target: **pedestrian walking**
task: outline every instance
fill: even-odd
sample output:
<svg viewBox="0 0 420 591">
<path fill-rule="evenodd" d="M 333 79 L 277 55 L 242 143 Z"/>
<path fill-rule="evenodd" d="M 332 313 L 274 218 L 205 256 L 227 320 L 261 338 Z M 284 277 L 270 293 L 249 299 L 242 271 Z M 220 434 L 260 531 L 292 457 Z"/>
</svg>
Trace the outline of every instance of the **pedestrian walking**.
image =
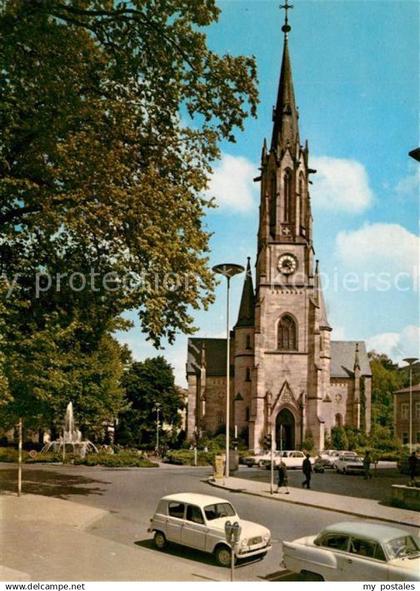
<svg viewBox="0 0 420 591">
<path fill-rule="evenodd" d="M 373 478 L 372 477 L 372 473 L 371 475 L 370 467 L 372 459 L 369 451 L 367 451 L 363 460 L 364 478 L 365 480 Z"/>
<path fill-rule="evenodd" d="M 285 494 L 289 494 L 288 485 L 287 467 L 285 463 L 281 461 L 277 468 L 278 470 L 278 480 L 276 493 L 279 493 L 281 488 L 284 487 L 286 488 Z"/>
<path fill-rule="evenodd" d="M 418 461 L 417 456 L 415 451 L 413 451 L 409 457 L 408 459 L 409 473 L 411 482 L 415 481 L 415 479 L 417 468 L 417 463 Z"/>
<path fill-rule="evenodd" d="M 306 453 L 306 457 L 304 460 L 302 464 L 302 471 L 305 476 L 305 480 L 302 483 L 302 487 L 306 487 L 307 489 L 311 489 L 310 485 L 312 470 L 312 465 L 310 461 L 310 455 Z"/>
</svg>

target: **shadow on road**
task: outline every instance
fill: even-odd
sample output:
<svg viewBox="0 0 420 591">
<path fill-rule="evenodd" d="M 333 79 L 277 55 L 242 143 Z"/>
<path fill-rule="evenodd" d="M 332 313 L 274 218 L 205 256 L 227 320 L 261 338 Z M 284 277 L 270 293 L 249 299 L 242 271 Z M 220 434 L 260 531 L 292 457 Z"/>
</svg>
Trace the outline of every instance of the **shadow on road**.
<svg viewBox="0 0 420 591">
<path fill-rule="evenodd" d="M 134 542 L 135 545 L 152 550 L 163 555 L 167 554 L 173 556 L 190 560 L 214 566 L 219 566 L 220 569 L 224 571 L 226 567 L 222 567 L 217 564 L 213 555 L 211 554 L 172 543 L 169 544 L 163 551 L 156 549 L 152 539 L 147 539 Z M 258 562 L 262 559 L 248 558 L 250 559 L 243 559 L 235 565 L 235 569 L 239 569 Z"/>
<path fill-rule="evenodd" d="M 64 474 L 57 471 L 46 470 L 27 471 L 23 470 L 22 492 L 28 494 L 34 494 L 64 499 L 71 495 L 102 495 L 105 491 L 105 487 L 100 485 L 108 484 L 106 481 L 96 480 L 75 474 Z M 0 470 L 0 492 L 16 492 L 17 488 L 17 469 L 6 469 Z"/>
</svg>

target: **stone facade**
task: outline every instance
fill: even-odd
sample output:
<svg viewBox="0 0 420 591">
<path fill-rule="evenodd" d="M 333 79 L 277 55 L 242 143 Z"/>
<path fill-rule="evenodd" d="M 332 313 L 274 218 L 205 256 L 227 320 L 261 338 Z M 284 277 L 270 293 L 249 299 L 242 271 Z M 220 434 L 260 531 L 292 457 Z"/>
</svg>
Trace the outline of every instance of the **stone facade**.
<svg viewBox="0 0 420 591">
<path fill-rule="evenodd" d="M 394 393 L 394 428 L 395 436 L 400 439 L 404 445 L 409 445 L 410 394 L 410 388 L 405 388 Z M 412 385 L 412 442 L 415 447 L 420 447 L 420 384 Z"/>
<path fill-rule="evenodd" d="M 306 437 L 312 437 L 317 448 L 323 449 L 326 436 L 334 425 L 347 425 L 368 431 L 370 427 L 370 405 L 371 373 L 364 343 L 331 341 L 332 329 L 328 322 L 320 278 L 318 261 L 314 260 L 311 204 L 309 188 L 311 174 L 308 144 L 302 146 L 299 139 L 298 112 L 295 102 L 288 43 L 286 34 L 277 102 L 273 114 L 273 130 L 270 149 L 265 141 L 262 149 L 260 182 L 261 196 L 256 263 L 256 286 L 254 290 L 249 258 L 237 322 L 231 334 L 231 382 L 230 403 L 232 422 L 239 434 L 246 435 L 251 449 L 260 450 L 264 436 L 270 433 L 279 448 L 281 439 L 284 450 L 299 447 Z M 226 401 L 226 339 L 189 339 L 187 369 L 189 392 L 188 437 L 198 432 L 214 433 L 224 425 Z"/>
</svg>

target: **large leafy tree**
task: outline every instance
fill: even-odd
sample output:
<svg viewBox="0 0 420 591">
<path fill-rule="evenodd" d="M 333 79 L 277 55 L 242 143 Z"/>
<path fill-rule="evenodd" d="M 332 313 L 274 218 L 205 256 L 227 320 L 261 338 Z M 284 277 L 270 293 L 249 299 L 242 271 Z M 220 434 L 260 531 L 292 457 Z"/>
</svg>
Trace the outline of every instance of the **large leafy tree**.
<svg viewBox="0 0 420 591">
<path fill-rule="evenodd" d="M 120 417 L 116 440 L 120 443 L 141 446 L 153 446 L 155 442 L 157 414 L 155 408 L 159 403 L 159 417 L 161 426 L 167 426 L 161 432 L 161 436 L 165 441 L 165 431 L 173 437 L 181 420 L 180 411 L 183 407 L 183 401 L 178 388 L 176 387 L 172 366 L 161 356 L 149 358 L 141 362 L 134 362 L 124 376 L 123 384 L 125 388 L 127 398 L 130 406 Z"/>
<path fill-rule="evenodd" d="M 210 202 L 202 196 L 221 139 L 233 141 L 235 128 L 242 128 L 246 115 L 255 113 L 257 100 L 254 59 L 215 54 L 207 46 L 204 28 L 217 20 L 219 12 L 214 0 L 130 0 L 4 0 L 0 4 L 0 308 L 0 322 L 7 327 L 0 345 L 0 395 L 12 397 L 13 409 L 33 418 L 44 416 L 60 392 L 68 399 L 64 366 L 70 358 L 65 343 L 70 337 L 79 344 L 73 351 L 74 376 L 83 392 L 87 373 L 77 374 L 83 359 L 99 350 L 104 336 L 111 333 L 115 319 L 126 309 L 138 309 L 143 331 L 157 345 L 163 336 L 172 341 L 178 331 L 193 331 L 190 307 L 207 306 L 212 298 L 213 278 L 207 266 L 208 236 L 202 218 Z"/>
<path fill-rule="evenodd" d="M 201 196 L 221 139 L 233 140 L 233 132 L 256 107 L 255 64 L 251 58 L 218 55 L 208 49 L 202 28 L 216 21 L 219 12 L 213 0 L 136 0 L 117 2 L 110 0 L 7 0 L 0 16 L 0 83 L 1 87 L 0 196 L 0 269 L 11 281 L 14 276 L 30 303 L 28 314 L 60 308 L 70 314 L 75 307 L 89 314 L 93 305 L 97 324 L 129 307 L 138 309 L 144 331 L 157 343 L 163 335 L 172 340 L 177 331 L 190 331 L 193 323 L 188 308 L 208 305 L 214 280 L 207 267 L 208 235 L 201 220 L 208 202 Z M 41 271 L 52 275 L 52 280 L 43 277 L 37 292 L 35 275 Z M 88 286 L 80 290 L 84 278 L 89 277 Z"/>
<path fill-rule="evenodd" d="M 393 393 L 404 386 L 404 377 L 398 369 L 398 367 L 387 355 L 371 352 L 369 355 L 372 372 L 372 429 L 375 430 L 375 427 L 383 427 L 388 429 L 389 435 L 391 435 L 393 428 L 393 410 L 394 398 Z"/>
</svg>

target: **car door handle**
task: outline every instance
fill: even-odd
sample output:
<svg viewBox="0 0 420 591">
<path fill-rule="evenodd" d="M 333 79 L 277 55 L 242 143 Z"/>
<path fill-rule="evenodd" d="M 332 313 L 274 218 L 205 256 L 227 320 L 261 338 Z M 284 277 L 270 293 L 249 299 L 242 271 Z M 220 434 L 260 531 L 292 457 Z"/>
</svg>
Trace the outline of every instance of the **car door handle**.
<svg viewBox="0 0 420 591">
<path fill-rule="evenodd" d="M 347 563 L 352 564 L 353 562 L 353 560 L 351 559 L 347 559 Z"/>
</svg>

